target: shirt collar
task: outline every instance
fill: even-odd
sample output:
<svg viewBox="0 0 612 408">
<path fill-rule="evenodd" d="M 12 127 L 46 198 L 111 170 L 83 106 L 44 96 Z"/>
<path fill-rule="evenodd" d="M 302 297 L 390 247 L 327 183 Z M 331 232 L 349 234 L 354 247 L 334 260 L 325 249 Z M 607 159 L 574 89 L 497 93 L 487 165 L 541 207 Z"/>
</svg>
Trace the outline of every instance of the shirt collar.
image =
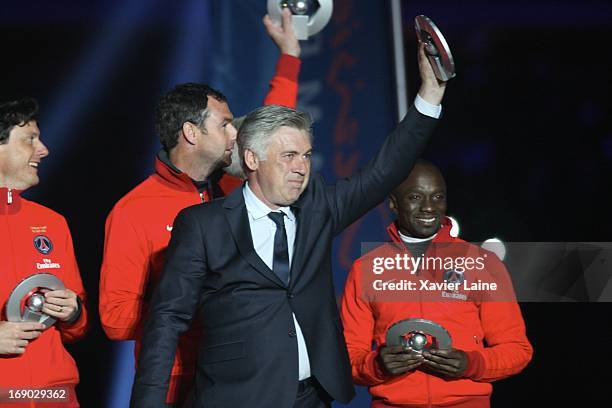
<svg viewBox="0 0 612 408">
<path fill-rule="evenodd" d="M 398 230 L 399 235 L 402 241 L 406 243 L 416 243 L 428 241 L 432 240 L 436 237 L 437 233 L 432 235 L 432 236 L 424 238 L 417 238 L 409 236 L 407 236 L 403 234 Z"/>
<path fill-rule="evenodd" d="M 243 193 L 246 207 L 249 214 L 254 220 L 258 220 L 262 218 L 267 217 L 268 213 L 275 211 L 279 211 L 284 213 L 290 221 L 295 222 L 295 216 L 292 211 L 290 207 L 281 207 L 277 210 L 272 210 L 256 196 L 250 188 L 248 181 L 244 184 Z"/>
</svg>

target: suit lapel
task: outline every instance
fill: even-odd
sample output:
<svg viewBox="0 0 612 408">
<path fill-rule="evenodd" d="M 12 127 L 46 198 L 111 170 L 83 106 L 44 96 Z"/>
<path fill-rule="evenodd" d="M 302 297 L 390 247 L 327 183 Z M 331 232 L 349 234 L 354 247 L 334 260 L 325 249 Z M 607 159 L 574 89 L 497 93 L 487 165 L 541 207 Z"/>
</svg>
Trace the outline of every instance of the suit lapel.
<svg viewBox="0 0 612 408">
<path fill-rule="evenodd" d="M 311 206 L 307 205 L 308 197 L 304 192 L 302 196 L 297 202 L 292 205 L 292 208 L 297 220 L 297 229 L 294 244 L 293 258 L 291 264 L 289 289 L 293 289 L 298 281 L 304 268 L 305 262 L 306 250 L 310 247 L 309 242 L 309 236 L 312 223 L 308 220 L 312 220 L 313 212 Z"/>
<path fill-rule="evenodd" d="M 238 188 L 225 198 L 223 206 L 225 209 L 225 215 L 235 242 L 241 255 L 255 270 L 280 287 L 286 287 L 272 270 L 263 261 L 254 250 L 246 206 L 244 200 L 242 188 Z"/>
</svg>

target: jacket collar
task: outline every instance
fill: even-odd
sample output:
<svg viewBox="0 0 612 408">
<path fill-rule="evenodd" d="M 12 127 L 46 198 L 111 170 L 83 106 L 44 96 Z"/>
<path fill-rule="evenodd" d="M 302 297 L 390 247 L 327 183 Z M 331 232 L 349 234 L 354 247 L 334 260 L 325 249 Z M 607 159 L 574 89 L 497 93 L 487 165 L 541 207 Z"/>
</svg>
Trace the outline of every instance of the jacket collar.
<svg viewBox="0 0 612 408">
<path fill-rule="evenodd" d="M 155 172 L 163 181 L 163 182 L 171 187 L 182 191 L 191 192 L 198 191 L 198 189 L 191 178 L 186 173 L 182 172 L 171 163 L 169 156 L 166 150 L 162 148 L 157 155 L 155 163 Z M 211 185 L 216 185 L 224 174 L 223 169 L 219 169 L 211 173 L 207 179 L 208 183 Z"/>
<path fill-rule="evenodd" d="M 161 178 L 164 183 L 173 188 L 183 191 L 192 192 L 197 190 L 194 184 L 188 175 L 178 170 L 170 161 L 167 152 L 162 149 L 157 155 L 155 163 L 155 173 Z"/>
<path fill-rule="evenodd" d="M 22 198 L 21 196 L 22 190 L 12 189 L 5 187 L 0 187 L 0 214 L 12 214 L 16 213 L 20 210 L 22 202 Z"/>
</svg>

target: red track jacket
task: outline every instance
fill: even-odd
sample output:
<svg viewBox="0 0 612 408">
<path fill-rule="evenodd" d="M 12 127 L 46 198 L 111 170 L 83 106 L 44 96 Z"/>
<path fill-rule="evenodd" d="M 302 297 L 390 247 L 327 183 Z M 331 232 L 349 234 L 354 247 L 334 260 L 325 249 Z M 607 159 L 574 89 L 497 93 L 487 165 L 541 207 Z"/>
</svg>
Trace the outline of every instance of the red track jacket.
<svg viewBox="0 0 612 408">
<path fill-rule="evenodd" d="M 426 302 L 412 296 L 409 301 L 400 301 L 396 298 L 391 301 L 368 301 L 368 296 L 364 294 L 366 275 L 373 270 L 367 266 L 375 256 L 384 256 L 385 250 L 381 247 L 363 256 L 354 263 L 347 279 L 341 307 L 341 315 L 344 327 L 344 333 L 351 361 L 353 379 L 357 384 L 369 386 L 369 390 L 373 397 L 372 407 L 398 406 L 407 407 L 488 407 L 492 388 L 490 382 L 518 373 L 528 364 L 532 355 L 532 348 L 525 334 L 525 326 L 518 304 L 514 301 L 487 301 L 477 302 L 469 300 L 433 300 L 440 292 L 429 293 Z M 469 364 L 462 379 L 448 380 L 416 370 L 396 377 L 389 376 L 379 367 L 376 358 L 379 352 L 372 349 L 373 341 L 377 349 L 386 342 L 386 332 L 393 323 L 407 318 L 423 318 L 439 323 L 450 333 L 453 347 L 465 351 L 468 355 Z M 450 220 L 446 219 L 425 256 L 430 256 L 433 245 L 443 243 L 464 243 L 476 252 L 480 249 L 450 235 Z M 494 254 L 489 253 L 487 267 L 506 273 L 503 265 Z M 394 223 L 387 229 L 394 243 L 402 243 Z M 438 257 L 445 247 L 438 245 L 435 250 Z M 513 293 L 510 283 L 509 290 Z"/>
<path fill-rule="evenodd" d="M 139 351 L 140 339 L 150 297 L 163 267 L 165 251 L 170 239 L 174 219 L 180 210 L 207 200 L 200 195 L 190 178 L 186 174 L 175 172 L 158 159 L 155 166 L 156 172 L 118 201 L 106 221 L 104 256 L 100 281 L 100 303 L 99 308 L 102 325 L 108 337 L 114 340 L 136 340 L 136 358 Z M 170 381 L 167 402 L 183 401 L 192 383 L 196 362 L 196 354 L 199 340 L 197 328 L 193 327 L 180 338 Z M 284 105 L 292 108 L 296 106 L 300 59 L 287 55 L 281 55 L 264 104 Z M 226 195 L 242 184 L 240 180 L 225 174 L 218 182 L 222 196 Z"/>
<path fill-rule="evenodd" d="M 73 325 L 57 323 L 42 333 L 40 337 L 30 342 L 24 354 L 17 356 L 0 355 L 0 388 L 5 389 L 42 388 L 52 386 L 63 386 L 68 387 L 72 403 L 60 406 L 78 406 L 74 392 L 74 387 L 79 381 L 78 369 L 73 359 L 63 346 L 63 342 L 72 342 L 83 336 L 87 327 L 87 313 L 85 305 L 85 295 L 73 249 L 72 239 L 65 219 L 57 213 L 41 205 L 22 198 L 19 190 L 12 190 L 2 187 L 0 193 L 0 292 L 1 320 L 6 320 L 6 304 L 15 286 L 28 276 L 39 273 L 52 273 L 62 280 L 65 286 L 75 292 L 82 301 L 81 315 Z M 43 244 L 35 245 L 35 237 L 46 237 Z M 11 406 L 32 406 L 28 404 Z"/>
</svg>

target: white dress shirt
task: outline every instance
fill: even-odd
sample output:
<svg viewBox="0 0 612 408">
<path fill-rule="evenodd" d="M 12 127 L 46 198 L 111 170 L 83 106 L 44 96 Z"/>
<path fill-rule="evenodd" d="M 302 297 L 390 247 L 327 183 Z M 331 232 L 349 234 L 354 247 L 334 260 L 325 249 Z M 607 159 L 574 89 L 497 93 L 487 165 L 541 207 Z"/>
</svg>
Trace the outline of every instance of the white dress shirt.
<svg viewBox="0 0 612 408">
<path fill-rule="evenodd" d="M 273 211 L 256 196 L 249 187 L 248 181 L 243 188 L 243 194 L 248 215 L 251 234 L 253 242 L 253 246 L 257 254 L 271 270 L 273 269 L 274 247 L 274 239 L 277 227 L 273 220 L 268 217 L 268 213 Z M 298 349 L 298 380 L 302 380 L 311 376 L 310 364 L 305 341 L 301 328 L 296 318 L 295 314 L 293 314 L 293 319 L 295 325 Z M 275 212 L 282 212 L 287 216 L 283 217 L 287 238 L 289 260 L 290 266 L 292 261 L 297 224 L 297 220 L 290 207 L 281 207 Z"/>
</svg>

